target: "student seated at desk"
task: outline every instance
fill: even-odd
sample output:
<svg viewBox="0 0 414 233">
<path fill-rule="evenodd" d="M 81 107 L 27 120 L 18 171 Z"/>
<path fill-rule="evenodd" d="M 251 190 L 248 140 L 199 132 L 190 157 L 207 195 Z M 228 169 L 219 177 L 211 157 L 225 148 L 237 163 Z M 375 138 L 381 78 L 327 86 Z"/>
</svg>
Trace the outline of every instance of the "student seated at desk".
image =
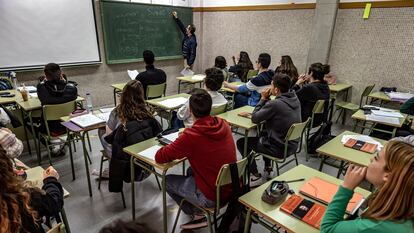
<svg viewBox="0 0 414 233">
<path fill-rule="evenodd" d="M 212 106 L 218 106 L 222 105 L 227 104 L 227 100 L 225 98 L 222 94 L 218 92 L 221 89 L 224 78 L 223 73 L 219 69 L 215 68 L 210 68 L 205 71 L 206 76 L 204 82 L 205 89 L 212 98 Z M 190 113 L 189 101 L 187 101 L 177 112 L 176 116 L 179 121 L 173 119 L 173 128 L 191 127 L 193 124 L 193 119 Z M 197 91 L 197 89 L 194 90 Z"/>
<path fill-rule="evenodd" d="M 37 85 L 37 94 L 42 106 L 47 105 L 61 104 L 76 100 L 78 94 L 76 86 L 72 83 L 68 83 L 64 77 L 61 70 L 59 65 L 54 63 L 50 63 L 45 66 L 44 71 L 45 76 L 44 80 Z M 62 134 L 66 133 L 66 128 L 62 125 L 60 119 L 55 121 L 48 121 L 48 125 L 50 132 L 52 136 L 58 136 Z M 41 132 L 46 133 L 46 128 L 44 124 L 42 118 L 33 118 L 34 125 L 35 130 Z M 58 146 L 52 149 L 52 154 L 60 154 L 64 152 Z"/>
<path fill-rule="evenodd" d="M 0 206 L 0 233 L 15 233 L 30 232 L 43 233 L 45 232 L 41 225 L 44 216 L 51 217 L 57 216 L 63 206 L 63 189 L 58 181 L 59 175 L 53 167 L 49 167 L 43 174 L 43 184 L 42 189 L 36 188 L 28 188 L 23 182 L 21 178 L 15 175 L 13 171 L 13 166 L 11 161 L 6 155 L 4 150 L 0 150 Z"/>
<path fill-rule="evenodd" d="M 227 64 L 226 59 L 222 56 L 217 56 L 215 59 L 214 69 L 215 68 L 220 69 L 223 73 L 225 82 L 226 81 L 228 81 L 229 77 L 229 72 L 227 68 Z"/>
<path fill-rule="evenodd" d="M 307 74 L 301 75 L 296 83 L 292 88 L 295 92 L 300 101 L 301 105 L 301 113 L 302 121 L 306 121 L 312 115 L 312 111 L 315 104 L 318 100 L 326 100 L 323 114 L 315 115 L 314 123 L 313 126 L 317 126 L 326 121 L 328 116 L 329 106 L 330 91 L 329 87 L 325 81 L 324 76 L 330 72 L 330 66 L 319 63 L 315 63 L 310 66 Z"/>
<path fill-rule="evenodd" d="M 297 81 L 298 79 L 298 73 L 297 69 L 294 64 L 290 56 L 286 55 L 285 55 L 281 57 L 280 64 L 275 70 L 275 73 L 283 73 L 288 75 L 291 79 L 291 82 L 293 86 Z"/>
<path fill-rule="evenodd" d="M 240 79 L 243 82 L 247 82 L 247 75 L 249 71 L 254 69 L 253 65 L 249 57 L 248 53 L 244 51 L 240 51 L 240 53 L 235 57 L 236 56 L 232 56 L 233 64 L 234 65 L 229 68 L 229 72 L 231 72 L 237 75 L 239 80 Z"/>
<path fill-rule="evenodd" d="M 270 65 L 271 61 L 271 56 L 266 53 L 261 53 L 258 58 L 256 62 L 256 68 L 259 70 L 258 75 L 253 78 L 246 83 L 240 86 L 233 85 L 227 82 L 224 82 L 224 86 L 233 90 L 237 92 L 234 97 L 234 108 L 238 108 L 247 105 L 252 106 L 256 106 L 260 99 L 260 94 L 262 91 L 270 86 L 274 72 L 268 69 Z"/>
<path fill-rule="evenodd" d="M 291 84 L 290 78 L 288 75 L 279 73 L 274 76 L 271 87 L 265 90 L 261 94 L 261 99 L 253 111 L 251 119 L 253 123 L 258 123 L 265 122 L 265 127 L 264 127 L 260 137 L 248 137 L 247 148 L 248 155 L 252 150 L 262 153 L 283 158 L 284 154 L 284 140 L 288 131 L 292 124 L 301 122 L 300 102 L 294 92 L 289 91 Z M 263 177 L 258 171 L 255 160 L 253 160 L 250 167 L 251 179 L 251 186 L 257 186 L 263 182 L 259 179 Z M 272 171 L 271 162 L 268 158 L 263 158 L 265 162 L 263 181 L 266 181 Z M 240 153 L 243 153 L 245 138 L 240 138 L 237 142 L 237 147 Z M 289 144 L 288 150 L 289 154 L 297 150 L 298 143 L 297 142 Z M 273 100 L 269 100 L 271 94 L 277 97 Z"/>
<path fill-rule="evenodd" d="M 120 192 L 123 186 L 123 182 L 130 182 L 130 155 L 123 152 L 123 148 L 151 138 L 157 136 L 162 130 L 161 126 L 148 109 L 144 98 L 142 84 L 136 80 L 132 80 L 127 83 L 122 92 L 120 102 L 118 106 L 112 110 L 107 124 L 105 136 L 100 133 L 101 142 L 108 154 L 111 158 L 109 168 L 109 192 Z M 140 181 L 146 178 L 148 175 L 142 168 L 137 166 L 135 180 Z"/>
<path fill-rule="evenodd" d="M 135 79 L 141 82 L 144 92 L 144 97 L 146 97 L 147 86 L 150 85 L 155 85 L 159 84 L 166 83 L 166 74 L 163 70 L 155 68 L 154 66 L 154 62 L 155 60 L 153 52 L 149 50 L 145 50 L 143 53 L 143 58 L 146 65 L 146 71 L 139 73 Z"/>
<path fill-rule="evenodd" d="M 209 208 L 215 206 L 216 196 L 216 188 L 215 184 L 220 168 L 225 164 L 236 162 L 236 155 L 234 143 L 231 130 L 227 122 L 219 118 L 210 116 L 212 103 L 212 99 L 208 92 L 199 88 L 197 91 L 193 92 L 189 100 L 190 112 L 194 122 L 192 128 L 186 128 L 183 132 L 173 143 L 162 148 L 156 153 L 155 159 L 157 163 L 167 163 L 177 159 L 187 158 L 191 166 L 187 171 L 187 176 L 177 175 L 166 175 L 166 188 L 169 195 L 179 204 L 184 197 L 188 200 L 203 207 Z M 186 229 L 207 226 L 206 218 L 199 211 L 186 203 L 182 209 L 187 215 L 194 215 L 193 221 L 180 227 Z M 223 187 L 221 195 L 223 203 L 231 196 L 231 187 Z"/>
<path fill-rule="evenodd" d="M 414 233 L 414 227 L 414 146 L 400 141 L 390 141 L 381 152 L 371 159 L 371 163 L 367 167 L 360 167 L 353 165 L 349 166 L 342 185 L 327 208 L 321 226 L 321 233 L 358 233 L 367 232 L 384 233 L 395 232 Z M 365 179 L 377 188 L 372 195 L 368 198 L 368 207 L 362 215 L 354 220 L 344 220 L 344 216 L 346 207 L 353 195 L 355 188 Z"/>
</svg>

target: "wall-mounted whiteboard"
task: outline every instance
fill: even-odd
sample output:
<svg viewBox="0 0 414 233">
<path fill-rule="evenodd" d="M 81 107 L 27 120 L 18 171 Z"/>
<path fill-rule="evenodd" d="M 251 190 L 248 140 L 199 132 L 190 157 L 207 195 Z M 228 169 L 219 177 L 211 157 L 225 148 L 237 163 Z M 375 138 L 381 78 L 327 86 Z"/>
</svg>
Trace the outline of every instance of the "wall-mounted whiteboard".
<svg viewBox="0 0 414 233">
<path fill-rule="evenodd" d="M 0 70 L 16 70 L 37 68 L 41 67 L 50 62 L 54 62 L 63 65 L 76 65 L 100 63 L 101 61 L 98 43 L 93 4 L 93 0 L 0 0 Z"/>
</svg>

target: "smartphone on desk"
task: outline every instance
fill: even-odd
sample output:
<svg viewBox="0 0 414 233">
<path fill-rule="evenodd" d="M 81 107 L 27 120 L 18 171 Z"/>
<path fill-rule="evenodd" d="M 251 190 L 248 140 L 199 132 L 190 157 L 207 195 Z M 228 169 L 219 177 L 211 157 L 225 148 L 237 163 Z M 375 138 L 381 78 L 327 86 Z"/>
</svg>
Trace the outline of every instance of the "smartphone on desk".
<svg viewBox="0 0 414 233">
<path fill-rule="evenodd" d="M 2 92 L 1 94 L 0 92 L 0 97 L 14 97 L 15 95 L 16 94 L 12 94 L 9 92 Z"/>
</svg>

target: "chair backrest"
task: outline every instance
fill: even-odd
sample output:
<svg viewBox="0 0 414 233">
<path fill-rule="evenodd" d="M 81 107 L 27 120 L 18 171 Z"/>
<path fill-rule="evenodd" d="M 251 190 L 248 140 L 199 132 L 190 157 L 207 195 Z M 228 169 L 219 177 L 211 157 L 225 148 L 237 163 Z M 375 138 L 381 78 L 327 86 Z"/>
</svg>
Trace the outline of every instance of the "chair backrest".
<svg viewBox="0 0 414 233">
<path fill-rule="evenodd" d="M 315 114 L 322 114 L 324 112 L 324 108 L 325 100 L 317 100 L 315 104 L 312 111 L 312 115 Z"/>
<path fill-rule="evenodd" d="M 249 70 L 246 77 L 247 79 L 248 80 L 252 78 L 258 74 L 258 70 Z"/>
<path fill-rule="evenodd" d="M 310 120 L 309 117 L 305 122 L 292 124 L 287 133 L 285 138 L 285 142 L 292 141 L 292 140 L 296 140 L 302 137 L 302 135 L 306 127 Z"/>
<path fill-rule="evenodd" d="M 210 115 L 213 116 L 223 113 L 227 110 L 227 103 L 225 104 L 214 106 L 212 106 L 211 110 Z"/>
<path fill-rule="evenodd" d="M 64 225 L 61 223 L 59 223 L 53 227 L 48 231 L 46 232 L 49 233 L 64 233 L 66 232 L 64 228 Z"/>
<path fill-rule="evenodd" d="M 372 91 L 375 86 L 375 83 L 374 85 L 370 85 L 365 88 L 361 95 L 359 107 L 361 108 L 362 106 L 363 98 L 366 98 L 365 104 L 367 104 L 368 98 L 367 98 L 368 96 Z"/>
<path fill-rule="evenodd" d="M 163 84 L 152 85 L 148 85 L 146 91 L 146 99 L 156 98 L 158 97 L 165 96 L 166 87 L 166 83 L 161 83 Z"/>
<path fill-rule="evenodd" d="M 225 185 L 231 184 L 232 182 L 231 176 L 230 165 L 228 164 L 224 164 L 221 168 L 218 174 L 216 181 L 216 210 L 219 210 L 220 204 L 220 188 Z M 245 173 L 245 170 L 248 162 L 248 158 L 246 157 L 236 162 L 238 170 L 238 175 L 240 179 Z"/>
<path fill-rule="evenodd" d="M 43 117 L 45 126 L 46 126 L 47 133 L 50 137 L 50 134 L 48 126 L 47 121 L 58 120 L 62 117 L 70 115 L 75 109 L 76 107 L 75 103 L 77 103 L 74 101 L 76 100 L 60 104 L 48 105 L 43 105 L 42 109 L 43 113 Z"/>
</svg>

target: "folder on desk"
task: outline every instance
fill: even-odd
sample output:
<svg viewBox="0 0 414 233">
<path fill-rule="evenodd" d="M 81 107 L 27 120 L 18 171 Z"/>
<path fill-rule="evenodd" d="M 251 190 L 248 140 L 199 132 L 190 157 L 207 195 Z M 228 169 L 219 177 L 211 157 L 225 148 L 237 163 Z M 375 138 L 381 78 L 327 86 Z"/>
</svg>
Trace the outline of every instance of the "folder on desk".
<svg viewBox="0 0 414 233">
<path fill-rule="evenodd" d="M 377 149 L 377 145 L 372 143 L 366 142 L 361 140 L 357 140 L 350 138 L 344 145 L 347 147 L 351 148 L 368 153 L 374 153 Z"/>
<path fill-rule="evenodd" d="M 285 212 L 302 221 L 320 230 L 320 227 L 324 214 L 326 210 L 326 206 L 316 203 L 310 200 L 305 199 L 299 195 L 293 194 L 281 205 L 280 209 Z"/>
<path fill-rule="evenodd" d="M 98 117 L 92 114 L 84 114 L 86 115 L 82 115 L 75 117 L 71 118 L 70 121 L 79 126 L 83 128 L 85 128 L 102 123 L 105 123 L 105 120 Z"/>
<path fill-rule="evenodd" d="M 325 204 L 329 204 L 338 190 L 339 186 L 317 177 L 314 177 L 308 181 L 300 188 L 299 193 L 300 193 L 313 199 Z M 355 192 L 352 198 L 349 202 L 346 209 L 346 213 L 353 215 L 360 207 L 364 201 L 364 197 L 360 194 Z"/>
</svg>

